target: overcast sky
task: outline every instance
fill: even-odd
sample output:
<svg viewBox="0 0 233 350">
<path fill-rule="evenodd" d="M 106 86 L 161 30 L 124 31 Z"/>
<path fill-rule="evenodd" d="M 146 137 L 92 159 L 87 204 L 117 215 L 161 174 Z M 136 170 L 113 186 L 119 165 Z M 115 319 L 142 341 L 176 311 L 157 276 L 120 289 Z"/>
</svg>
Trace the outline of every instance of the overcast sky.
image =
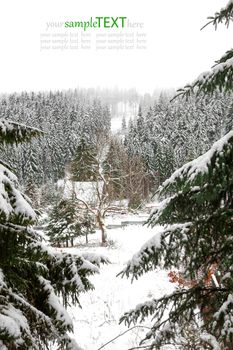
<svg viewBox="0 0 233 350">
<path fill-rule="evenodd" d="M 65 0 L 9 0 L 1 2 L 0 20 L 1 46 L 0 71 L 0 92 L 9 92 L 27 90 L 48 90 L 65 89 L 79 87 L 112 87 L 117 86 L 122 88 L 136 87 L 139 92 L 150 92 L 158 88 L 176 88 L 193 81 L 202 72 L 208 70 L 223 53 L 232 47 L 232 29 L 231 25 L 228 30 L 221 24 L 216 32 L 212 25 L 201 31 L 200 28 L 207 22 L 206 18 L 225 6 L 226 1 L 220 0 L 118 0 Z M 76 29 L 46 29 L 48 22 L 59 22 L 88 20 L 90 16 L 107 16 L 112 17 L 125 16 L 132 23 L 138 22 L 143 23 L 143 29 L 106 29 L 98 32 L 98 29 L 87 30 L 91 35 L 92 44 L 91 49 L 41 50 L 40 35 L 46 32 L 52 34 L 58 33 L 83 32 L 82 28 Z M 104 33 L 109 34 L 111 30 L 115 33 L 133 33 L 136 39 L 137 32 L 146 34 L 146 49 L 118 50 L 112 50 L 108 49 L 96 50 L 96 33 Z"/>
</svg>

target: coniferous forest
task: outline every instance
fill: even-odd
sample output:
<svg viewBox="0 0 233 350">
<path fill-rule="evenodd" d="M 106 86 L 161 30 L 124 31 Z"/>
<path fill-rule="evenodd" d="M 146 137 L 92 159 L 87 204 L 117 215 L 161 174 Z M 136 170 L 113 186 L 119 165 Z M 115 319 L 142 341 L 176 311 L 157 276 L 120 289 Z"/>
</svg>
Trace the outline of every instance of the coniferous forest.
<svg viewBox="0 0 233 350">
<path fill-rule="evenodd" d="M 82 88 L 58 91 L 9 93 L 0 95 L 0 350 L 31 350 L 50 349 L 69 350 L 133 349 L 190 350 L 233 350 L 233 77 L 233 49 L 224 54 L 210 71 L 199 76 L 194 82 L 176 91 L 165 90 L 151 94 L 142 94 L 133 89 Z M 208 25 L 229 25 L 233 17 L 233 2 L 231 1 L 210 19 Z"/>
</svg>

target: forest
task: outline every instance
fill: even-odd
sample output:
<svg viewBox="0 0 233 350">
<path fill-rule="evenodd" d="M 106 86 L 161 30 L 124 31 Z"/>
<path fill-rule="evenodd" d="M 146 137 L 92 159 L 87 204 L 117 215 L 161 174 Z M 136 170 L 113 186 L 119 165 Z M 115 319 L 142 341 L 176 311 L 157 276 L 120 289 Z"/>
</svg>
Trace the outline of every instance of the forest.
<svg viewBox="0 0 233 350">
<path fill-rule="evenodd" d="M 0 346 L 2 350 L 46 349 L 69 350 L 134 349 L 189 350 L 233 350 L 233 238 L 233 52 L 232 48 L 224 54 L 210 71 L 201 75 L 192 83 L 176 91 L 165 90 L 149 94 L 139 94 L 136 89 L 104 88 L 80 88 L 60 91 L 11 93 L 0 95 Z M 215 27 L 222 23 L 228 26 L 233 17 L 233 2 L 231 2 L 209 19 Z M 129 285 L 127 279 L 134 283 Z"/>
</svg>

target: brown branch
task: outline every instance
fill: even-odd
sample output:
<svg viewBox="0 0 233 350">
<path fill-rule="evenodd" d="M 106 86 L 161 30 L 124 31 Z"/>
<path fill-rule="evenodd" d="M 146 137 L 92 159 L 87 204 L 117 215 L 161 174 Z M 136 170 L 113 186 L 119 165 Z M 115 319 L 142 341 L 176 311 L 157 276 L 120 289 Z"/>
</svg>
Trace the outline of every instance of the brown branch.
<svg viewBox="0 0 233 350">
<path fill-rule="evenodd" d="M 87 210 L 88 210 L 94 214 L 95 216 L 96 214 L 96 212 L 90 207 L 86 201 L 80 198 L 79 199 L 75 193 L 75 199 L 80 202 L 84 204 Z"/>
<path fill-rule="evenodd" d="M 118 212 L 124 210 L 125 212 L 126 208 L 122 207 L 112 206 L 109 207 L 108 207 L 103 211 L 103 215 L 104 215 L 108 212 Z"/>
<path fill-rule="evenodd" d="M 119 335 L 109 341 L 103 345 L 99 348 L 96 350 L 100 350 L 102 349 L 106 346 L 112 342 L 125 334 L 130 331 L 136 328 L 143 328 L 151 330 L 151 328 L 150 327 L 142 326 L 134 326 L 124 332 L 119 334 Z"/>
</svg>

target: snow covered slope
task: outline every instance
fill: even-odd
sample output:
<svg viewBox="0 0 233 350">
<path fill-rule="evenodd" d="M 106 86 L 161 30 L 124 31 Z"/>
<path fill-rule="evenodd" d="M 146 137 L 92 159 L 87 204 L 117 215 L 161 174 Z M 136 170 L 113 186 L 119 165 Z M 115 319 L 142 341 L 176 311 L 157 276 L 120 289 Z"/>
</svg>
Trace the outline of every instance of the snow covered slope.
<svg viewBox="0 0 233 350">
<path fill-rule="evenodd" d="M 155 297 L 159 297 L 165 293 L 170 293 L 174 287 L 168 280 L 167 272 L 163 271 L 152 272 L 147 274 L 131 284 L 130 280 L 120 278 L 115 276 L 123 269 L 125 263 L 140 249 L 143 244 L 155 234 L 158 228 L 148 229 L 150 228 L 139 226 L 130 226 L 122 229 L 113 229 L 108 231 L 108 237 L 113 243 L 111 247 L 106 248 L 102 247 L 98 247 L 95 243 L 99 242 L 99 232 L 97 232 L 94 238 L 90 235 L 90 244 L 92 243 L 93 247 L 69 248 L 70 251 L 78 250 L 99 253 L 103 254 L 111 260 L 112 264 L 107 266 L 102 267 L 100 275 L 94 276 L 92 280 L 95 286 L 95 290 L 85 294 L 80 297 L 82 308 L 72 307 L 68 310 L 74 320 L 75 330 L 75 337 L 79 345 L 86 350 L 98 350 L 104 344 L 121 333 L 127 330 L 127 327 L 123 325 L 118 325 L 119 318 L 126 311 L 140 303 Z M 140 340 L 148 329 L 139 328 L 135 328 L 102 349 L 109 350 L 126 350 L 137 345 Z M 146 327 L 150 325 L 149 320 L 145 322 Z M 166 350 L 170 349 L 167 346 Z"/>
</svg>

